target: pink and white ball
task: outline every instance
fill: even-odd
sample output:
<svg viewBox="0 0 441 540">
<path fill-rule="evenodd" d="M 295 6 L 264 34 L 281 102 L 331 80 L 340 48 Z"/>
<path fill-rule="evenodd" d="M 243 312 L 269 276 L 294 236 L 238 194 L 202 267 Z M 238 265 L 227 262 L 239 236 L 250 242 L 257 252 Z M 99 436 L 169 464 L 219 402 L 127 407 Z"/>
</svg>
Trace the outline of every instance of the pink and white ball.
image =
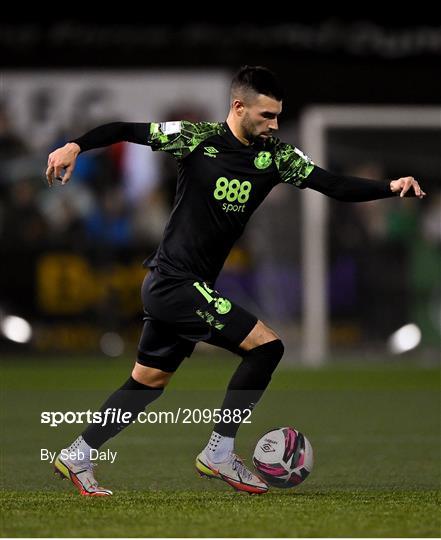
<svg viewBox="0 0 441 540">
<path fill-rule="evenodd" d="M 262 436 L 256 445 L 253 456 L 253 463 L 259 475 L 272 486 L 283 488 L 289 488 L 298 485 L 306 479 L 312 470 L 313 466 L 313 452 L 311 444 L 308 440 L 302 433 L 291 427 L 284 427 L 270 430 Z"/>
</svg>

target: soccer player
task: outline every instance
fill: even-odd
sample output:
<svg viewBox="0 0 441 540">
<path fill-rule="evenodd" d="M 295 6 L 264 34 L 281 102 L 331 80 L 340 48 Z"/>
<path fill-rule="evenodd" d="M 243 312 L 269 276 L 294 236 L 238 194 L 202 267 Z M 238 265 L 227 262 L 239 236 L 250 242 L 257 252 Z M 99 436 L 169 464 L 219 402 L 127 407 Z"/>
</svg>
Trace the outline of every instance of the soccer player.
<svg viewBox="0 0 441 540">
<path fill-rule="evenodd" d="M 280 183 L 315 190 L 342 201 L 360 202 L 407 194 L 422 198 L 426 195 L 413 176 L 381 181 L 335 175 L 320 168 L 299 150 L 275 137 L 282 106 L 283 91 L 275 75 L 268 69 L 258 66 L 245 66 L 234 76 L 231 87 L 231 107 L 224 123 L 176 121 L 160 123 L 111 123 L 96 128 L 49 154 L 46 176 L 50 187 L 56 178 L 64 185 L 70 180 L 78 153 L 123 141 L 149 146 L 155 151 L 169 152 L 177 159 L 178 177 L 174 205 L 159 248 L 143 264 L 150 269 L 142 285 L 142 295 L 145 318 L 134 368 L 128 380 L 106 400 L 100 410 L 119 409 L 132 420 L 160 395 L 183 360 L 191 355 L 197 342 L 204 341 L 230 350 L 242 358 L 227 388 L 220 415 L 206 446 L 196 458 L 196 468 L 201 475 L 221 479 L 236 489 L 253 493 L 265 493 L 268 485 L 252 472 L 234 452 L 234 442 L 240 423 L 262 396 L 284 352 L 284 347 L 277 333 L 253 315 L 215 289 L 215 282 L 234 243 L 241 235 L 249 218 L 275 185 Z M 55 463 L 56 470 L 75 484 L 83 496 L 108 496 L 112 492 L 99 486 L 93 474 L 90 451 L 100 447 L 127 426 L 127 422 L 109 423 L 92 423 L 67 449 L 74 457 L 83 453 L 84 459 L 67 459 L 59 454 Z"/>
</svg>

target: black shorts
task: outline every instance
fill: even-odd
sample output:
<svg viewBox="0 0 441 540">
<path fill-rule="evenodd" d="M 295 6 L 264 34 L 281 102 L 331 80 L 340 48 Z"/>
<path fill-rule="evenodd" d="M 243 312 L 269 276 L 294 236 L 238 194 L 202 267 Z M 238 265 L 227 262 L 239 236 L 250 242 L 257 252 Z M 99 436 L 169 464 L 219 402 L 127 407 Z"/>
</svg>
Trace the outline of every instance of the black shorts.
<svg viewBox="0 0 441 540">
<path fill-rule="evenodd" d="M 239 345 L 251 331 L 257 322 L 256 317 L 230 300 L 222 296 L 205 282 L 192 279 L 180 279 L 166 275 L 156 267 L 145 278 L 142 287 L 142 298 L 144 310 L 144 325 L 138 348 L 137 360 L 140 364 L 174 373 L 185 357 L 191 356 L 197 342 L 204 341 L 240 354 Z"/>
</svg>

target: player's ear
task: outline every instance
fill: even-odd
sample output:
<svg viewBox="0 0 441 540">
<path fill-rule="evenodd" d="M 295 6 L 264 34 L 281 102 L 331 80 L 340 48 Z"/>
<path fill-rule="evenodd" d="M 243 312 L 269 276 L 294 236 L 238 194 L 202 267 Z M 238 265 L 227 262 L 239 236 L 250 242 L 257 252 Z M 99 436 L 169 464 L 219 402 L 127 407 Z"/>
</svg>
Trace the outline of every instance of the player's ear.
<svg viewBox="0 0 441 540">
<path fill-rule="evenodd" d="M 244 104 L 242 100 L 238 99 L 234 99 L 232 103 L 232 108 L 240 117 L 243 113 L 244 109 Z"/>
</svg>

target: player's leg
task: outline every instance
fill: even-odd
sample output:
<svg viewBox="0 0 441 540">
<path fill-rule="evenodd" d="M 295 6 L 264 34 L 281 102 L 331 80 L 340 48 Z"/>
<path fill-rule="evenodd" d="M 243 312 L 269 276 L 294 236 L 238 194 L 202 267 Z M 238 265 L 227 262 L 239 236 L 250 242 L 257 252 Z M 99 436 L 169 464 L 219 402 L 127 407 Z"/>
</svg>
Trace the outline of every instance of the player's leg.
<svg viewBox="0 0 441 540">
<path fill-rule="evenodd" d="M 272 372 L 281 355 L 275 359 L 272 348 L 264 354 L 266 360 L 270 357 L 273 363 L 272 367 L 259 365 L 262 351 L 251 352 L 257 343 L 266 348 L 268 340 L 276 341 L 277 336 L 268 329 L 253 315 L 222 296 L 205 282 L 189 280 L 178 280 L 158 270 L 150 281 L 145 281 L 143 288 L 147 309 L 172 325 L 178 335 L 188 343 L 219 338 L 222 342 L 221 346 L 235 350 L 244 357 L 230 384 L 224 403 L 224 411 L 232 412 L 234 408 L 240 409 L 240 422 L 242 418 L 242 412 L 258 400 L 269 381 Z M 212 467 L 204 452 L 197 457 L 197 467 L 200 473 L 225 480 L 235 488 L 253 493 L 260 493 L 267 490 L 267 485 L 245 467 L 239 458 L 231 451 L 221 456 L 223 460 L 218 462 Z M 226 442 L 233 441 L 238 425 L 236 420 L 234 432 L 230 438 L 230 431 L 225 431 L 225 435 L 218 434 Z M 240 398 L 232 399 L 234 393 L 241 393 Z M 260 371 L 265 372 L 264 376 L 260 377 Z M 218 427 L 223 434 L 222 426 Z M 216 448 L 216 442 L 211 446 Z"/>
<path fill-rule="evenodd" d="M 115 436 L 131 424 L 146 407 L 161 396 L 173 373 L 168 372 L 155 368 L 144 366 L 136 362 L 131 375 L 120 388 L 111 394 L 99 410 L 103 419 L 109 410 L 107 422 L 95 423 L 90 424 L 82 434 L 83 441 L 91 448 L 98 449 L 111 438 Z M 120 411 L 117 421 L 112 421 L 111 411 Z"/>
<path fill-rule="evenodd" d="M 212 289 L 206 283 L 194 282 L 192 286 L 193 294 L 197 296 L 199 303 L 195 312 L 206 324 L 210 331 L 210 335 L 202 340 L 232 351 L 242 357 L 242 361 L 230 381 L 221 410 L 221 421 L 217 423 L 206 447 L 196 459 L 196 466 L 199 472 L 207 476 L 223 479 L 237 489 L 255 493 L 261 493 L 267 490 L 267 485 L 251 472 L 234 453 L 234 442 L 237 431 L 244 418 L 248 416 L 268 385 L 272 374 L 283 354 L 283 345 L 277 334 L 250 313 L 231 301 L 220 296 L 219 292 Z"/>
<path fill-rule="evenodd" d="M 62 450 L 56 459 L 55 466 L 56 472 L 71 480 L 78 489 L 82 495 L 97 496 L 112 495 L 110 490 L 100 487 L 94 476 L 91 451 L 98 449 L 111 438 L 115 436 L 134 421 L 139 413 L 149 404 L 159 397 L 172 374 L 156 369 L 146 367 L 136 363 L 131 375 L 128 380 L 107 399 L 100 409 L 100 413 L 105 420 L 100 423 L 92 423 L 86 429 L 68 448 Z M 118 418 L 124 417 L 124 422 L 118 421 L 112 421 L 111 411 L 120 411 Z M 106 412 L 110 416 L 106 419 Z"/>
<path fill-rule="evenodd" d="M 210 342 L 216 345 L 233 350 L 243 358 L 230 380 L 224 400 L 221 407 L 221 420 L 214 427 L 212 434 L 205 450 L 209 458 L 214 462 L 227 459 L 228 455 L 234 452 L 234 441 L 238 430 L 244 418 L 249 416 L 269 384 L 272 375 L 283 355 L 284 349 L 282 342 L 277 334 L 261 321 L 259 319 L 247 336 L 235 349 L 228 346 L 228 342 L 224 336 L 221 340 L 215 334 Z"/>
<path fill-rule="evenodd" d="M 252 315 L 243 310 L 239 318 L 240 309 L 229 321 L 230 329 L 226 334 L 215 332 L 207 342 L 227 349 L 241 356 L 242 360 L 232 377 L 228 386 L 224 400 L 221 407 L 220 416 L 221 420 L 214 426 L 213 431 L 206 446 L 196 459 L 196 467 L 201 475 L 214 478 L 221 478 L 237 489 L 254 493 L 264 493 L 268 488 L 265 482 L 251 471 L 234 452 L 234 445 L 237 432 L 244 418 L 248 417 L 270 382 L 272 374 L 283 354 L 283 345 L 277 334 L 260 321 L 256 322 L 246 337 L 237 344 L 237 329 L 233 330 L 231 326 L 236 321 L 236 325 L 244 327 L 244 321 L 252 322 Z"/>
<path fill-rule="evenodd" d="M 250 332 L 242 342 L 239 346 L 243 351 L 248 351 L 257 347 L 265 344 L 275 340 L 281 340 L 277 333 L 261 321 L 258 319 L 255 325 Z"/>
<path fill-rule="evenodd" d="M 62 451 L 57 458 L 55 464 L 56 471 L 72 481 L 80 491 L 81 495 L 111 495 L 110 491 L 99 487 L 93 473 L 91 459 L 91 451 L 99 449 L 102 445 L 132 423 L 141 411 L 160 396 L 176 370 L 185 357 L 190 355 L 194 348 L 194 344 L 185 341 L 174 333 L 172 328 L 147 316 L 138 349 L 138 357 L 131 375 L 127 381 L 107 399 L 100 409 L 102 422 L 92 423 L 86 429 L 70 446 Z M 112 411 L 120 411 L 117 421 L 112 421 Z"/>
<path fill-rule="evenodd" d="M 241 418 L 255 407 L 269 384 L 273 374 L 284 353 L 284 346 L 279 336 L 259 319 L 252 330 L 240 344 L 238 354 L 243 358 L 229 382 L 222 409 L 240 411 Z M 226 422 L 222 421 L 215 425 L 215 432 L 227 437 L 235 437 L 242 422 Z"/>
</svg>

